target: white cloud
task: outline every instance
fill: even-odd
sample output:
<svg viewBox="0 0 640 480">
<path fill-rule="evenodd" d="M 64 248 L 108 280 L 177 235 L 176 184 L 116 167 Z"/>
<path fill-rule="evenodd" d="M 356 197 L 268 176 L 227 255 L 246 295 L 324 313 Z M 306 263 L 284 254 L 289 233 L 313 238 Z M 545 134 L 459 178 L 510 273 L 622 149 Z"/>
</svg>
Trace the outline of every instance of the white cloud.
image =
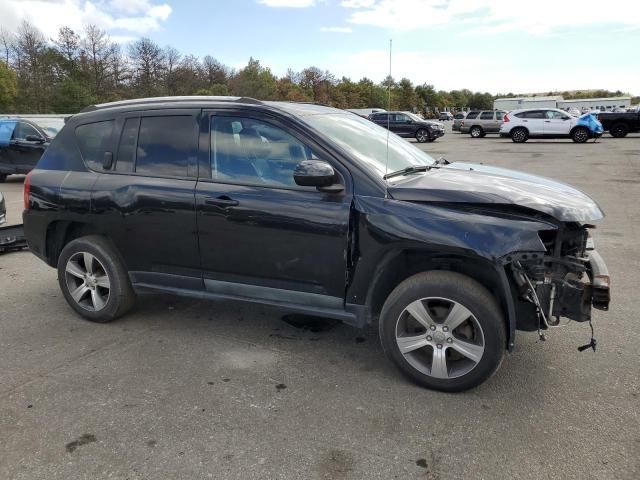
<svg viewBox="0 0 640 480">
<path fill-rule="evenodd" d="M 348 19 L 351 23 L 376 26 L 401 31 L 425 29 L 435 25 L 441 25 L 463 21 L 473 29 L 475 24 L 479 32 L 525 31 L 532 34 L 548 34 L 561 29 L 579 27 L 610 25 L 632 26 L 640 24 L 640 3 L 636 0 L 619 0 L 616 4 L 616 8 L 603 8 L 601 0 L 538 0 L 534 3 L 508 0 L 342 0 L 341 6 L 353 10 Z"/>
<path fill-rule="evenodd" d="M 304 8 L 313 6 L 315 4 L 315 0 L 260 0 L 259 4 L 260 3 L 265 5 L 269 7 L 275 7 L 298 8 Z"/>
<path fill-rule="evenodd" d="M 333 26 L 335 27 L 322 27 L 321 26 L 320 31 L 324 32 L 343 33 L 352 33 L 352 29 L 349 27 L 337 27 Z"/>
<path fill-rule="evenodd" d="M 162 22 L 167 20 L 173 11 L 170 5 L 149 0 L 56 0 L 1 0 L 0 5 L 0 26 L 5 30 L 14 31 L 24 19 L 28 21 L 43 32 L 47 38 L 54 38 L 61 26 L 68 26 L 77 32 L 81 31 L 86 24 L 94 24 L 110 33 L 115 30 L 115 36 L 122 38 L 132 38 L 137 35 L 143 35 L 149 32 L 158 30 Z"/>
</svg>

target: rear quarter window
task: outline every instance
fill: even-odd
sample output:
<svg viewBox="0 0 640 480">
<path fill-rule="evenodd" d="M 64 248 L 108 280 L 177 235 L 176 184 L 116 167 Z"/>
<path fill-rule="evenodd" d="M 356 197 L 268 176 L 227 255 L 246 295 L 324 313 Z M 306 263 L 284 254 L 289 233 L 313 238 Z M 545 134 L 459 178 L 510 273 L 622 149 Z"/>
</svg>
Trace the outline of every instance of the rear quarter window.
<svg viewBox="0 0 640 480">
<path fill-rule="evenodd" d="M 89 168 L 96 170 L 102 170 L 104 153 L 111 150 L 110 144 L 114 125 L 114 120 L 107 120 L 78 126 L 75 130 L 76 138 L 83 160 Z"/>
</svg>

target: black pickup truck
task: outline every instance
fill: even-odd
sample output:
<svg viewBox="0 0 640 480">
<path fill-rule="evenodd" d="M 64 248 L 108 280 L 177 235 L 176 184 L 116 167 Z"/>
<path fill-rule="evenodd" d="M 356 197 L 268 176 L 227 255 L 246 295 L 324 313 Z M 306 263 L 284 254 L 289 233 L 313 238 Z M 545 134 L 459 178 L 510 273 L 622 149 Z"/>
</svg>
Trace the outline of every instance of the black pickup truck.
<svg viewBox="0 0 640 480">
<path fill-rule="evenodd" d="M 625 137 L 627 134 L 640 131 L 640 111 L 634 112 L 603 112 L 598 115 L 598 119 L 602 123 L 604 130 L 609 132 L 613 137 L 620 138 Z"/>
</svg>

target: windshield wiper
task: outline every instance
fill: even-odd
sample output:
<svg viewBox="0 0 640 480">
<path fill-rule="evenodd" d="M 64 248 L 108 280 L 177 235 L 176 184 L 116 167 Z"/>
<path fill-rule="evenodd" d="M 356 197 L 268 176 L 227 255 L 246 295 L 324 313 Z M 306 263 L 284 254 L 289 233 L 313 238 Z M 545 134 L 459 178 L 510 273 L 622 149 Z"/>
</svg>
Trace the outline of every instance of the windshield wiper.
<svg viewBox="0 0 640 480">
<path fill-rule="evenodd" d="M 415 166 L 410 166 L 403 169 L 391 172 L 383 176 L 384 180 L 397 176 L 405 175 L 418 172 L 423 172 L 428 170 L 432 168 L 432 165 L 413 165 Z"/>
</svg>

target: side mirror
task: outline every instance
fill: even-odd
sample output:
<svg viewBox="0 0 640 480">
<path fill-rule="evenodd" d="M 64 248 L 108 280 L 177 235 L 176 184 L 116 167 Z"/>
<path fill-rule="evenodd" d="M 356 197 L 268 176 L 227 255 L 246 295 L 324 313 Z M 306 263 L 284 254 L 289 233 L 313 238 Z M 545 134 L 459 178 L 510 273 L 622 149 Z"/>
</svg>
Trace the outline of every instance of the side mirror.
<svg viewBox="0 0 640 480">
<path fill-rule="evenodd" d="M 293 176 L 296 184 L 302 186 L 312 186 L 320 188 L 330 186 L 334 183 L 335 177 L 335 172 L 332 166 L 327 162 L 319 160 L 304 160 L 297 164 L 294 170 Z"/>
<path fill-rule="evenodd" d="M 113 163 L 113 153 L 109 151 L 108 151 L 104 153 L 103 158 L 103 169 L 108 170 L 112 169 Z"/>
<path fill-rule="evenodd" d="M 44 143 L 45 141 L 45 139 L 37 135 L 27 135 L 25 139 L 27 141 L 31 142 Z"/>
</svg>

